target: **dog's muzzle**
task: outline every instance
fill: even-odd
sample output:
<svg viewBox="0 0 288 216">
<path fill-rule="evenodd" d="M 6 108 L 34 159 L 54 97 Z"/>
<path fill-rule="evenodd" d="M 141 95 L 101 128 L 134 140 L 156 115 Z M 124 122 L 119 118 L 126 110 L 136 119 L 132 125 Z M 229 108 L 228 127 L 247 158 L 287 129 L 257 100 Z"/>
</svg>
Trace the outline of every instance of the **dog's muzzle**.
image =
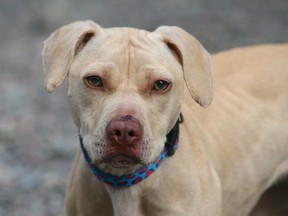
<svg viewBox="0 0 288 216">
<path fill-rule="evenodd" d="M 154 162 L 146 166 L 144 166 L 139 169 L 134 173 L 129 175 L 120 176 L 116 176 L 106 173 L 101 170 L 96 166 L 92 162 L 84 146 L 82 137 L 79 134 L 80 143 L 83 154 L 88 165 L 93 174 L 101 181 L 108 185 L 117 187 L 124 186 L 128 187 L 138 183 L 142 181 L 148 177 L 165 161 L 168 156 L 174 155 L 178 145 L 179 128 L 179 124 L 183 122 L 183 117 L 181 113 L 180 116 L 171 131 L 167 134 L 166 138 L 165 147 L 162 152 Z M 117 119 L 116 121 L 112 121 L 113 125 L 108 126 L 108 129 L 111 133 L 110 138 L 120 144 L 130 144 L 129 139 L 134 140 L 135 130 L 133 130 L 134 135 L 133 138 L 123 138 L 126 136 L 131 136 L 130 126 L 126 127 L 128 126 L 124 123 L 129 121 L 133 119 L 130 117 L 126 117 L 126 120 L 120 120 L 120 124 Z M 140 131 L 137 125 L 136 130 L 138 130 L 136 136 L 140 136 Z M 128 141 L 124 142 L 125 139 L 128 139 Z M 121 132 L 117 132 L 118 129 Z"/>
</svg>

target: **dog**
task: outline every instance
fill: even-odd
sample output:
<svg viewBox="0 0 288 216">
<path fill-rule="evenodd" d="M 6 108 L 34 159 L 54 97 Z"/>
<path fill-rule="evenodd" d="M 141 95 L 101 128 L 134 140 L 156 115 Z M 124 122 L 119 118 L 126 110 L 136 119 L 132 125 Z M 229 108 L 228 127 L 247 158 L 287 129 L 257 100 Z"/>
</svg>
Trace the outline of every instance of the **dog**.
<svg viewBox="0 0 288 216">
<path fill-rule="evenodd" d="M 211 57 L 202 45 L 191 35 L 179 27 L 161 26 L 153 32 L 131 28 L 102 28 L 91 20 L 75 22 L 60 28 L 45 41 L 43 51 L 43 64 L 46 88 L 50 93 L 68 77 L 68 97 L 73 119 L 79 131 L 80 146 L 73 167 L 66 190 L 65 205 L 65 215 L 70 216 L 142 216 L 146 215 L 153 216 L 240 216 L 249 215 L 261 195 L 265 190 L 288 172 L 288 45 L 261 45 L 221 52 Z"/>
</svg>

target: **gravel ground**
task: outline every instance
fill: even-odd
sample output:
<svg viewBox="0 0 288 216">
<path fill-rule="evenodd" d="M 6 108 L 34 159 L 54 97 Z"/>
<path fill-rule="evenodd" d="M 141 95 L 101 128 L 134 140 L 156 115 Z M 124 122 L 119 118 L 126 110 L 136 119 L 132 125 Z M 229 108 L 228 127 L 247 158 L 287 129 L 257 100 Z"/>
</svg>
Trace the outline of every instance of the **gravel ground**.
<svg viewBox="0 0 288 216">
<path fill-rule="evenodd" d="M 273 43 L 288 42 L 288 0 L 244 0 L 240 1 L 222 0 L 209 1 L 205 0 L 147 0 L 143 1 L 129 0 L 80 0 L 53 0 L 49 1 L 41 0 L 1 0 L 0 5 L 0 170 L 0 216 L 45 216 L 60 215 L 63 207 L 63 198 L 66 181 L 78 143 L 77 136 L 77 131 L 70 117 L 64 85 L 49 95 L 44 91 L 41 63 L 41 55 L 42 43 L 48 35 L 62 25 L 78 20 L 91 19 L 106 27 L 113 26 L 129 26 L 152 30 L 163 24 L 180 26 L 195 35 L 211 53 L 237 46 L 265 43 Z M 288 201 L 288 184 L 283 184 L 272 200 L 264 197 L 263 202 L 253 216 L 280 216 L 288 215 L 288 206 L 276 200 L 283 194 Z M 273 211 L 266 208 L 266 203 L 270 203 L 270 207 L 275 207 Z"/>
</svg>

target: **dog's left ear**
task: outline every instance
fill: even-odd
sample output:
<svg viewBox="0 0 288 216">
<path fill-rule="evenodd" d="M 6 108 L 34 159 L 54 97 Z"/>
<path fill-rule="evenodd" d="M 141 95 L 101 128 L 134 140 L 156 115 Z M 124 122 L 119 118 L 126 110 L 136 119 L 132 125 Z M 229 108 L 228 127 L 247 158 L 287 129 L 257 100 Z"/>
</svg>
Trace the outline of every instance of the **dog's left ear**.
<svg viewBox="0 0 288 216">
<path fill-rule="evenodd" d="M 80 21 L 72 23 L 62 27 L 50 35 L 50 37 L 44 42 L 43 55 L 43 68 L 45 76 L 45 85 L 48 92 L 52 92 L 56 88 L 62 83 L 67 75 L 71 65 L 75 57 L 84 47 L 92 37 L 96 34 L 97 30 L 100 31 L 101 27 L 92 21 L 88 20 L 89 21 Z"/>
<path fill-rule="evenodd" d="M 205 49 L 194 37 L 179 27 L 161 26 L 154 31 L 161 34 L 162 34 L 164 42 L 165 42 L 172 53 L 177 59 L 182 66 L 184 75 L 184 79 L 186 83 L 188 89 L 193 99 L 203 107 L 208 107 L 212 101 L 212 79 L 210 57 L 209 53 Z"/>
</svg>

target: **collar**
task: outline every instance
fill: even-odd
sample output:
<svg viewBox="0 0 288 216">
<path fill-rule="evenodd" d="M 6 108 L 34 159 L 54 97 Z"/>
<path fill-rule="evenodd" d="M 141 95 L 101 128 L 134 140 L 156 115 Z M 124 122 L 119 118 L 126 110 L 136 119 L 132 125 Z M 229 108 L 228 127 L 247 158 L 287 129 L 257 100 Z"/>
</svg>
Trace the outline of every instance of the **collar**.
<svg viewBox="0 0 288 216">
<path fill-rule="evenodd" d="M 146 166 L 140 168 L 132 174 L 129 175 L 119 176 L 112 175 L 104 172 L 98 168 L 92 163 L 90 158 L 83 144 L 83 138 L 79 134 L 80 143 L 83 154 L 86 161 L 92 173 L 101 181 L 111 186 L 119 187 L 123 186 L 127 187 L 132 185 L 137 184 L 145 179 L 151 175 L 165 160 L 168 156 L 173 156 L 177 148 L 178 144 L 179 128 L 179 124 L 183 122 L 183 117 L 181 113 L 176 123 L 170 132 L 166 136 L 167 139 L 165 143 L 165 147 L 162 152 L 154 162 Z"/>
</svg>

